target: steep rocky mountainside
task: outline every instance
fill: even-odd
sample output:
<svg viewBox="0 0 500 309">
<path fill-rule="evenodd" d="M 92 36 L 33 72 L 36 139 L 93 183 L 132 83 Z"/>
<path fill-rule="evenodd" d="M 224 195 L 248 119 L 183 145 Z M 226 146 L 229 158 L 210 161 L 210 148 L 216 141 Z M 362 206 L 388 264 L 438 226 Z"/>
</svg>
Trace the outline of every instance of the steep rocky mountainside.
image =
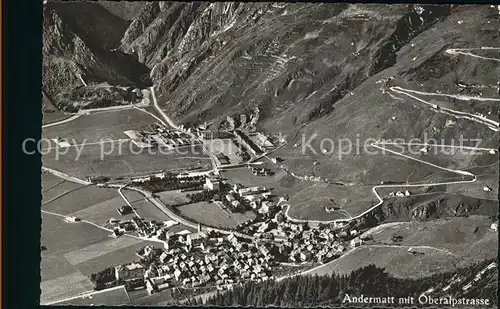
<svg viewBox="0 0 500 309">
<path fill-rule="evenodd" d="M 276 130 L 287 130 L 331 112 L 335 103 L 370 77 L 392 66 L 400 73 L 415 81 L 444 78 L 449 86 L 452 79 L 463 78 L 462 61 L 443 54 L 444 48 L 456 43 L 462 45 L 470 40 L 493 39 L 499 35 L 494 23 L 484 29 L 484 21 L 494 16 L 496 10 L 486 6 L 467 6 L 371 5 L 264 3 L 241 4 L 235 3 L 147 3 L 130 25 L 122 40 L 122 50 L 138 56 L 139 60 L 152 69 L 151 75 L 165 108 L 180 121 L 225 120 L 227 115 L 236 117 L 258 105 L 261 112 L 261 126 Z M 419 46 L 409 50 L 409 41 L 426 32 L 435 33 L 428 47 Z M 426 58 L 413 62 L 405 54 L 417 52 Z M 440 38 L 434 26 L 445 29 Z M 458 28 L 457 21 L 463 18 L 467 22 Z M 280 119 L 278 126 L 274 120 L 266 123 L 266 119 Z M 479 34 L 478 39 L 471 38 L 472 33 Z"/>
<path fill-rule="evenodd" d="M 44 72 L 57 71 L 68 77 L 43 76 L 49 95 L 62 79 L 67 84 L 79 83 L 78 73 L 91 80 L 130 84 L 138 82 L 147 70 L 135 63 L 135 58 L 150 69 L 150 78 L 156 86 L 160 104 L 177 121 L 187 123 L 214 121 L 214 125 L 227 125 L 227 119 L 238 127 L 242 113 L 247 119 L 258 118 L 258 126 L 269 131 L 293 132 L 297 127 L 322 118 L 327 122 L 340 113 L 333 113 L 335 103 L 348 96 L 354 101 L 361 99 L 354 90 L 363 84 L 369 91 L 377 89 L 375 77 L 396 75 L 404 83 L 422 84 L 419 90 L 450 90 L 456 80 L 470 81 L 472 73 L 486 77 L 491 84 L 497 76 L 494 67 L 476 59 L 446 55 L 443 51 L 449 47 L 466 47 L 498 39 L 497 22 L 486 24 L 497 12 L 489 6 L 348 4 L 161 2 L 122 2 L 101 1 L 95 2 L 47 3 L 45 10 L 44 35 Z M 388 101 L 387 96 L 380 96 L 374 99 Z M 136 57 L 129 58 L 115 48 Z M 420 58 L 413 62 L 413 55 Z M 420 44 L 411 44 L 420 39 Z"/>
<path fill-rule="evenodd" d="M 444 93 L 458 93 L 457 82 L 480 85 L 484 96 L 497 96 L 498 66 L 494 63 L 471 57 L 446 54 L 445 49 L 489 46 L 499 38 L 497 9 L 488 5 L 464 6 L 448 5 L 309 4 L 289 3 L 147 3 L 131 23 L 122 40 L 121 50 L 135 55 L 150 68 L 161 106 L 176 121 L 189 124 L 212 121 L 214 127 L 239 127 L 253 121 L 261 131 L 281 132 L 289 137 L 288 145 L 280 153 L 291 158 L 305 157 L 300 147 L 293 149 L 292 145 L 300 142 L 300 135 L 293 142 L 289 138 L 301 130 L 308 137 L 319 134 L 312 147 L 318 150 L 321 137 L 358 139 L 376 138 L 404 138 L 428 136 L 448 140 L 462 134 L 467 138 L 481 137 L 489 147 L 498 145 L 498 139 L 492 130 L 469 121 L 458 121 L 456 127 L 446 127 L 447 117 L 416 104 L 395 99 L 380 90 L 380 79 L 395 76 L 393 85 L 421 91 L 440 91 Z M 329 156 L 310 154 L 320 162 L 328 160 L 328 167 L 323 166 L 312 171 L 315 176 L 337 175 L 347 164 L 339 163 Z M 464 111 L 498 114 L 498 107 L 490 103 L 461 101 L 452 103 Z M 299 159 L 288 162 L 290 168 L 308 174 L 311 168 Z"/>
<path fill-rule="evenodd" d="M 451 217 L 462 217 L 470 215 L 482 215 L 496 217 L 491 215 L 497 212 L 498 203 L 491 201 L 482 201 L 479 199 L 454 195 L 439 194 L 423 198 L 419 197 L 412 197 L 404 199 L 389 199 L 380 207 L 360 218 L 356 220 L 356 225 L 360 228 L 368 228 L 376 226 L 382 223 L 393 221 L 423 221 L 440 218 Z"/>
<path fill-rule="evenodd" d="M 101 82 L 105 81 L 111 84 L 130 85 L 149 85 L 148 69 L 140 63 L 132 56 L 113 49 L 119 46 L 120 40 L 128 25 L 124 20 L 112 14 L 97 3 L 87 2 L 48 2 L 44 7 L 43 42 L 42 52 L 43 56 L 43 90 L 53 101 L 57 106 L 57 97 L 60 93 L 71 89 L 84 83 Z"/>
<path fill-rule="evenodd" d="M 399 98 L 381 90 L 381 79 L 392 77 L 391 85 L 424 92 L 460 93 L 459 84 L 477 85 L 482 97 L 497 97 L 498 62 L 446 53 L 446 49 L 496 46 L 499 39 L 498 9 L 489 5 L 393 5 L 378 4 L 149 2 L 120 4 L 111 2 L 86 2 L 58 3 L 49 1 L 44 10 L 44 89 L 47 96 L 54 96 L 83 83 L 79 76 L 88 83 L 105 81 L 111 84 L 146 86 L 154 83 L 160 107 L 177 123 L 192 124 L 207 122 L 214 128 L 254 127 L 267 133 L 282 132 L 289 143 L 274 154 L 283 158 L 285 167 L 298 175 L 326 178 L 355 185 L 347 188 L 336 188 L 334 194 L 331 185 L 322 186 L 288 177 L 276 180 L 279 186 L 289 190 L 294 207 L 290 212 L 291 217 L 304 217 L 300 207 L 319 209 L 314 218 L 320 218 L 333 195 L 355 199 L 363 189 L 370 194 L 371 186 L 386 180 L 405 183 L 411 174 L 415 181 L 432 178 L 440 170 L 388 154 L 350 153 L 339 159 L 338 152 L 322 153 L 321 138 L 360 140 L 428 137 L 446 141 L 458 138 L 481 138 L 481 147 L 498 147 L 498 134 L 487 127 L 465 119 L 457 120 L 452 127 L 446 124 L 451 118 L 407 97 Z M 498 113 L 498 104 L 490 102 L 451 100 L 447 104 L 460 111 L 488 114 L 494 118 Z M 493 164 L 497 158 L 478 154 L 470 157 L 470 165 L 485 166 Z M 316 135 L 310 146 L 317 152 L 304 152 L 300 144 Z M 484 57 L 498 57 L 494 51 L 479 51 Z"/>
<path fill-rule="evenodd" d="M 149 3 L 143 7 L 141 14 L 132 22 L 122 41 L 123 50 L 137 55 L 140 61 L 152 68 L 151 77 L 158 86 L 158 92 L 166 110 L 180 121 L 224 120 L 228 115 L 233 117 L 259 106 L 262 121 L 261 126 L 266 127 L 266 120 L 271 120 L 270 129 L 287 130 L 331 112 L 334 103 L 361 84 L 367 78 L 396 63 L 396 54 L 409 40 L 435 23 L 448 17 L 452 10 L 450 6 L 408 6 L 276 3 L 257 3 L 249 4 L 227 3 L 198 3 Z M 277 127 L 274 119 L 280 119 Z"/>
<path fill-rule="evenodd" d="M 126 21 L 130 21 L 137 17 L 140 12 L 141 8 L 147 3 L 143 1 L 99 1 L 98 3 L 110 12 Z"/>
</svg>

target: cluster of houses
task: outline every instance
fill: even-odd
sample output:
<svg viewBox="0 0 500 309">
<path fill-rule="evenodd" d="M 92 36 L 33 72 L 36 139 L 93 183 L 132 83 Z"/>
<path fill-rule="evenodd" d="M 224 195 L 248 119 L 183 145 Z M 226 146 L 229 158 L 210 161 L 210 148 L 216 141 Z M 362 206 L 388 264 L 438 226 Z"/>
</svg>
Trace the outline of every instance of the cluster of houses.
<svg viewBox="0 0 500 309">
<path fill-rule="evenodd" d="M 325 263 L 340 256 L 349 249 L 361 245 L 367 239 L 362 239 L 352 224 L 330 225 L 322 225 L 314 229 L 309 228 L 308 224 L 289 222 L 279 209 L 274 216 L 262 216 L 261 219 L 241 226 L 237 228 L 254 239 L 241 238 L 232 233 L 227 235 L 212 230 L 202 231 L 200 224 L 197 232 L 182 231 L 177 233 L 166 233 L 166 229 L 178 223 L 174 221 L 158 223 L 135 218 L 124 222 L 115 222 L 119 228 L 127 229 L 127 224 L 149 237 L 155 237 L 163 241 L 163 248 L 154 248 L 148 245 L 137 252 L 142 262 L 115 266 L 116 280 L 135 282 L 147 289 L 149 293 L 154 293 L 170 287 L 193 287 L 212 285 L 220 289 L 229 288 L 246 281 L 260 282 L 273 278 L 273 267 L 279 263 Z M 262 188 L 244 188 L 240 186 L 234 186 L 230 193 L 245 196 L 262 192 Z M 207 177 L 207 185 L 210 186 L 217 182 Z M 260 201 L 261 208 L 271 201 Z"/>
<path fill-rule="evenodd" d="M 321 226 L 316 229 L 310 229 L 307 224 L 287 221 L 285 217 L 281 212 L 277 212 L 274 217 L 266 219 L 260 222 L 254 222 L 244 225 L 239 226 L 242 232 L 253 236 L 259 239 L 273 240 L 277 245 L 279 254 L 277 256 L 279 260 L 293 263 L 314 262 L 324 263 L 333 259 L 341 255 L 348 249 L 360 246 L 368 238 L 361 238 L 358 231 L 351 224 L 343 225 L 343 224 L 327 226 Z"/>
<path fill-rule="evenodd" d="M 146 130 L 141 131 L 129 130 L 124 132 L 132 141 L 135 145 L 142 148 L 159 147 L 169 149 L 173 149 L 177 147 L 190 145 L 198 143 L 198 141 L 193 139 L 188 135 L 183 132 L 177 131 L 173 131 L 169 130 L 162 126 L 158 124 L 153 124 L 148 126 Z"/>
<path fill-rule="evenodd" d="M 234 212 L 245 210 L 247 206 L 251 208 L 260 213 L 268 213 L 276 204 L 270 200 L 271 190 L 263 186 L 245 187 L 239 184 L 235 184 L 231 190 L 225 194 L 222 198 L 222 204 Z"/>
<path fill-rule="evenodd" d="M 251 173 L 257 176 L 271 176 L 272 174 L 271 170 L 267 168 L 251 167 L 250 166 Z"/>
<path fill-rule="evenodd" d="M 216 285 L 218 289 L 230 288 L 234 285 L 248 280 L 259 282 L 272 278 L 271 268 L 276 263 L 272 253 L 273 245 L 268 243 L 259 243 L 239 238 L 233 234 L 224 235 L 214 232 L 199 232 L 183 235 L 176 234 L 168 237 L 163 248 L 144 247 L 136 253 L 140 257 L 142 262 L 115 266 L 115 279 L 125 281 L 142 279 L 149 293 L 153 293 L 173 286 L 196 287 L 208 284 Z"/>
<path fill-rule="evenodd" d="M 146 221 L 145 219 L 134 216 L 132 219 L 123 221 L 118 219 L 111 219 L 107 222 L 114 228 L 111 236 L 115 238 L 120 236 L 127 232 L 135 232 L 142 237 L 153 238 L 161 240 L 165 240 L 167 238 L 168 230 L 172 227 L 179 224 L 177 221 L 171 220 L 166 221 L 158 222 L 154 220 L 150 221 Z"/>
<path fill-rule="evenodd" d="M 263 151 L 265 151 L 273 149 L 275 147 L 273 143 L 270 141 L 268 137 L 263 134 L 259 132 L 249 133 L 249 138 L 253 140 L 256 145 Z"/>
<path fill-rule="evenodd" d="M 276 224 L 272 226 L 277 230 L 290 230 L 289 237 L 280 241 L 251 241 L 237 237 L 233 234 L 225 235 L 212 231 L 204 232 L 199 229 L 197 233 L 179 233 L 167 236 L 163 248 L 155 248 L 151 246 L 144 247 L 136 253 L 141 261 L 114 267 L 115 279 L 124 282 L 139 282 L 141 286 L 145 286 L 150 294 L 175 286 L 190 287 L 196 287 L 211 284 L 220 289 L 231 289 L 234 285 L 247 281 L 261 282 L 273 278 L 272 269 L 279 261 L 286 261 L 294 263 L 309 262 L 316 262 L 325 263 L 341 255 L 350 247 L 358 246 L 363 243 L 358 236 L 349 241 L 344 240 L 357 234 L 356 230 L 346 230 L 338 231 L 327 228 L 310 230 L 303 224 L 282 223 L 280 229 Z M 269 232 L 266 228 L 260 229 L 264 232 Z"/>
<path fill-rule="evenodd" d="M 325 263 L 342 255 L 344 251 L 346 251 L 349 245 L 347 241 L 345 240 L 348 236 L 346 231 L 344 231 L 339 234 L 334 233 L 329 229 L 323 231 L 315 230 L 310 230 L 302 232 L 302 237 L 292 239 L 292 241 L 287 241 L 290 248 L 289 261 L 294 263 L 301 262 L 308 262 L 313 261 L 321 263 Z M 352 235 L 356 234 L 357 230 L 352 230 Z M 358 244 L 352 241 L 352 246 L 357 246 Z"/>
<path fill-rule="evenodd" d="M 203 140 L 224 139 L 229 139 L 234 137 L 231 133 L 224 131 L 211 131 L 205 130 L 207 129 L 202 127 L 200 128 L 194 130 L 194 131 L 197 136 L 201 139 Z"/>
</svg>

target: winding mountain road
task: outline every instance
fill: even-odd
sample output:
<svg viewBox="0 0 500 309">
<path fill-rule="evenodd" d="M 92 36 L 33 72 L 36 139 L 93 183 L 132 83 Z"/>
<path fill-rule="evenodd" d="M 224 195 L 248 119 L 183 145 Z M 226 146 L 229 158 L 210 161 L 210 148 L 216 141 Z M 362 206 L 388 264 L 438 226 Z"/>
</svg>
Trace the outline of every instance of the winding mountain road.
<svg viewBox="0 0 500 309">
<path fill-rule="evenodd" d="M 476 58 L 493 61 L 500 62 L 500 59 L 496 58 L 486 57 L 471 53 L 471 51 L 480 50 L 500 50 L 500 48 L 496 47 L 481 47 L 479 48 L 467 48 L 451 49 L 447 49 L 445 52 L 449 54 L 458 55 L 463 55 L 470 56 Z"/>
<path fill-rule="evenodd" d="M 344 219 L 337 219 L 328 221 L 299 219 L 293 218 L 289 215 L 290 205 L 286 204 L 283 206 L 287 207 L 285 214 L 288 220 L 298 223 L 305 223 L 322 224 L 346 222 L 359 218 L 365 215 L 381 205 L 383 204 L 383 199 L 377 191 L 377 189 L 384 188 L 405 188 L 418 187 L 431 186 L 457 184 L 472 183 L 476 181 L 476 176 L 468 171 L 450 169 L 409 156 L 377 145 L 373 143 L 372 146 L 391 153 L 400 156 L 437 168 L 443 170 L 472 178 L 468 180 L 432 183 L 416 184 L 396 184 L 378 185 L 373 187 L 372 191 L 378 200 L 378 203 L 374 205 L 359 215 Z"/>
<path fill-rule="evenodd" d="M 417 93 L 421 95 L 440 95 L 458 98 L 462 100 L 495 101 L 500 102 L 500 99 L 484 98 L 482 100 L 478 97 L 473 97 L 453 95 L 423 92 L 407 89 L 397 86 L 388 88 L 392 91 L 399 94 L 405 95 L 414 99 L 420 102 L 430 106 L 434 109 L 438 108 L 437 112 L 448 114 L 456 118 L 467 119 L 488 126 L 492 131 L 499 132 L 499 122 L 489 119 L 483 116 L 459 111 L 443 107 L 438 106 L 422 99 L 410 93 Z"/>
<path fill-rule="evenodd" d="M 393 188 L 416 187 L 457 184 L 472 183 L 476 181 L 476 175 L 467 171 L 450 169 L 406 155 L 378 146 L 382 144 L 401 145 L 412 145 L 409 143 L 401 143 L 378 142 L 370 144 L 372 146 L 402 157 L 422 163 L 443 170 L 458 174 L 464 177 L 473 177 L 468 180 L 434 183 L 420 184 L 406 184 L 378 185 L 373 187 L 372 191 L 379 201 L 378 203 L 359 215 L 346 219 L 338 219 L 329 221 L 307 220 L 296 219 L 289 216 L 290 205 L 286 204 L 285 216 L 292 222 L 303 223 L 326 223 L 347 222 L 361 217 L 383 204 L 383 200 L 378 193 L 376 189 L 385 188 Z M 436 105 L 426 101 L 414 95 L 451 97 L 461 100 L 470 101 L 472 100 L 486 102 L 500 102 L 500 99 L 494 98 L 484 98 L 473 96 L 424 92 L 405 88 L 397 86 L 389 87 L 392 92 L 407 96 L 432 107 L 434 111 L 449 114 L 456 118 L 464 118 L 485 125 L 495 132 L 499 132 L 499 122 L 487 118 L 483 116 L 441 107 L 436 108 Z M 479 50 L 500 50 L 500 47 L 481 47 L 479 48 L 457 49 L 449 49 L 444 52 L 451 54 L 461 54 L 478 58 L 498 61 L 498 59 L 484 57 L 470 53 L 470 51 Z M 487 151 L 495 153 L 499 150 L 496 149 L 467 146 L 441 145 L 420 143 L 415 145 L 438 147 L 447 147 Z M 394 97 L 389 91 L 388 94 Z"/>
</svg>

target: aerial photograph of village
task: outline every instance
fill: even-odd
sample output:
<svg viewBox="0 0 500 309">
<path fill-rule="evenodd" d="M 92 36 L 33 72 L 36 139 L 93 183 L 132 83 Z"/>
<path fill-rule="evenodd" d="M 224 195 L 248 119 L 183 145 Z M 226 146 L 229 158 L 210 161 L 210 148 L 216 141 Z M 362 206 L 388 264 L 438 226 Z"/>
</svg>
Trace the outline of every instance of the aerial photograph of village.
<svg viewBox="0 0 500 309">
<path fill-rule="evenodd" d="M 40 305 L 222 306 L 289 307 L 322 306 L 379 306 L 493 308 L 497 306 L 498 257 L 499 109 L 500 103 L 498 5 L 460 5 L 266 2 L 244 3 L 233 2 L 43 1 L 42 139 L 23 142 L 24 152 L 42 154 L 42 184 L 40 252 Z"/>
</svg>

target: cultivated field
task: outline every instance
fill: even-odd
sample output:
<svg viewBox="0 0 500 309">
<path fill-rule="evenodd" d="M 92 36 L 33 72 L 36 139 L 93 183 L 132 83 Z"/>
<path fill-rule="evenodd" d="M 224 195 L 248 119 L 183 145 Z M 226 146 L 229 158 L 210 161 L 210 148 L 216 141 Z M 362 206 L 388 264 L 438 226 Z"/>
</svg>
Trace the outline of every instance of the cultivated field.
<svg viewBox="0 0 500 309">
<path fill-rule="evenodd" d="M 45 303 L 62 299 L 78 294 L 91 291 L 93 285 L 88 278 L 83 275 L 79 272 L 75 272 L 52 280 L 42 281 L 40 285 L 41 291 L 40 299 L 40 303 Z"/>
<path fill-rule="evenodd" d="M 161 243 L 139 240 L 125 236 L 115 239 L 109 237 L 109 232 L 83 222 L 67 223 L 60 217 L 42 213 L 42 231 L 41 244 L 48 249 L 42 252 L 41 268 L 42 284 L 42 302 L 53 301 L 66 298 L 84 292 L 92 290 L 92 285 L 88 278 L 90 274 L 119 264 L 131 262 L 139 258 L 134 253 L 147 244 L 161 247 Z"/>
<path fill-rule="evenodd" d="M 45 210 L 65 215 L 73 213 L 94 205 L 110 200 L 118 196 L 118 193 L 116 189 L 89 187 L 82 187 L 82 188 L 75 190 L 68 194 L 62 196 L 43 205 L 42 209 Z"/>
<path fill-rule="evenodd" d="M 61 197 L 65 195 L 80 189 L 85 186 L 78 184 L 66 181 L 62 179 L 47 173 L 42 173 L 42 204 L 44 205 Z"/>
<path fill-rule="evenodd" d="M 42 170 L 41 175 L 42 187 L 42 191 L 45 192 L 52 188 L 52 187 L 56 186 L 62 182 L 64 182 L 64 179 L 62 179 L 48 172 Z"/>
<path fill-rule="evenodd" d="M 42 125 L 49 124 L 63 120 L 67 118 L 71 117 L 71 115 L 64 114 L 63 112 L 58 111 L 46 112 L 47 111 L 43 112 L 43 118 Z"/>
<path fill-rule="evenodd" d="M 102 112 L 85 115 L 67 123 L 43 129 L 42 132 L 42 137 L 51 139 L 54 138 L 67 138 L 73 144 L 98 142 L 104 139 L 110 139 L 115 140 L 128 138 L 123 132 L 129 130 L 137 130 L 146 125 L 159 122 L 150 115 L 134 109 L 126 110 Z"/>
<path fill-rule="evenodd" d="M 131 142 L 124 142 L 119 147 L 119 143 L 115 143 L 113 149 L 111 144 L 91 145 L 83 147 L 79 156 L 78 151 L 75 147 L 63 149 L 68 152 L 65 154 L 58 154 L 55 149 L 42 157 L 42 162 L 44 166 L 65 172 L 78 178 L 84 178 L 88 176 L 109 176 L 113 177 L 122 176 L 130 176 L 156 172 L 164 170 L 197 168 L 206 169 L 210 167 L 210 160 L 203 155 L 199 145 L 193 148 L 186 147 L 179 151 L 165 151 L 161 152 L 157 149 L 140 149 Z"/>
<path fill-rule="evenodd" d="M 325 221 L 337 219 L 342 219 L 350 217 L 346 213 L 337 211 L 329 213 L 325 211 L 325 207 L 341 207 L 353 217 L 358 215 L 377 203 L 378 201 L 371 191 L 371 186 L 349 187 L 305 181 L 301 181 L 293 187 L 297 190 L 290 195 L 289 203 L 291 207 L 288 213 L 291 217 L 301 219 L 320 220 Z"/>
<path fill-rule="evenodd" d="M 105 290 L 96 292 L 91 294 L 61 302 L 53 305 L 70 305 L 81 306 L 104 305 L 110 306 L 117 305 L 125 305 L 130 304 L 130 300 L 128 294 L 125 289 L 123 285 L 114 289 Z"/>
<path fill-rule="evenodd" d="M 166 215 L 153 204 L 138 193 L 130 190 L 123 190 L 122 192 L 126 192 L 126 196 L 129 201 L 132 205 L 132 206 L 141 217 L 149 221 L 152 220 L 161 221 L 165 221 L 171 219 Z"/>
<path fill-rule="evenodd" d="M 173 300 L 172 294 L 172 290 L 165 290 L 159 293 L 154 293 L 154 294 L 136 298 L 135 295 L 130 295 L 132 300 L 132 303 L 136 306 L 168 306 L 168 302 Z M 129 293 L 132 294 L 134 293 Z"/>
<path fill-rule="evenodd" d="M 223 228 L 231 228 L 241 223 L 249 220 L 254 218 L 255 214 L 249 211 L 244 213 L 233 213 L 227 214 L 215 203 L 201 202 L 203 203 L 195 203 L 177 207 L 178 210 L 185 216 L 195 221 L 212 226 Z"/>
<path fill-rule="evenodd" d="M 107 242 L 103 242 L 97 245 L 90 247 L 85 247 L 76 252 L 70 257 L 82 274 L 89 276 L 93 273 L 95 273 L 108 267 L 110 267 L 139 260 L 139 258 L 134 254 L 143 247 L 147 245 L 152 245 L 158 247 L 162 247 L 162 244 L 155 242 L 143 241 L 123 236 L 117 239 L 112 239 Z"/>
<path fill-rule="evenodd" d="M 154 220 L 158 222 L 170 220 L 172 219 L 159 209 L 152 203 L 146 199 L 139 193 L 136 191 L 124 189 L 121 191 L 131 204 L 140 217 L 148 221 Z M 167 191 L 156 194 L 165 196 L 171 196 L 175 199 L 186 201 L 188 199 L 184 196 L 188 193 L 177 193 L 177 191 Z M 184 230 L 188 230 L 194 233 L 194 229 L 185 226 L 181 224 L 179 224 L 168 229 L 168 232 L 172 233 L 176 233 Z M 173 201 L 170 197 L 168 200 Z M 166 193 L 171 193 L 170 195 Z"/>
<path fill-rule="evenodd" d="M 161 247 L 161 243 L 141 240 L 125 236 L 115 239 L 109 237 L 110 232 L 84 222 L 67 223 L 62 217 L 46 213 L 42 213 L 41 245 L 45 246 L 46 250 L 42 251 L 41 270 L 42 281 L 41 285 L 42 291 L 41 299 L 43 303 L 67 298 L 80 293 L 92 290 L 92 284 L 88 278 L 91 274 L 108 267 L 137 260 L 136 251 L 148 244 Z M 43 210 L 69 216 L 75 216 L 102 226 L 109 218 L 128 219 L 133 215 L 121 216 L 117 213 L 116 209 L 126 204 L 116 189 L 89 187 L 82 186 L 65 181 L 61 182 L 49 174 L 43 174 L 45 197 L 50 197 L 42 208 Z M 129 190 L 122 190 L 141 217 L 151 220 L 168 220 L 169 218 L 139 194 Z M 178 224 L 169 231 L 177 232 L 188 228 Z"/>
<path fill-rule="evenodd" d="M 167 191 L 156 193 L 156 194 L 165 205 L 174 205 L 183 204 L 189 201 L 188 197 L 187 199 L 187 194 L 191 194 L 196 192 L 200 192 L 202 191 L 181 192 L 180 192 L 176 190 L 171 190 L 173 191 Z"/>
<path fill-rule="evenodd" d="M 42 214 L 41 244 L 48 249 L 42 252 L 41 267 L 41 288 L 42 290 L 41 301 L 44 302 L 51 300 L 61 299 L 79 293 L 87 291 L 92 289 L 92 285 L 87 277 L 84 275 L 65 258 L 64 254 L 83 247 L 101 242 L 109 239 L 108 235 L 109 233 L 87 224 L 69 223 L 64 222 L 62 218 L 50 215 Z"/>
<path fill-rule="evenodd" d="M 49 214 L 42 213 L 42 220 L 41 243 L 48 249 L 42 252 L 45 254 L 51 254 L 53 253 L 64 254 L 92 244 L 98 243 L 104 240 L 108 240 L 110 233 L 106 231 L 85 223 L 80 222 L 70 223 L 65 222 L 63 218 Z"/>
<path fill-rule="evenodd" d="M 127 204 L 125 202 L 120 196 L 117 196 L 112 198 L 77 211 L 68 215 L 73 216 L 92 222 L 102 225 L 107 221 L 112 218 L 123 220 L 131 219 L 133 216 L 133 214 L 122 216 L 118 213 L 117 209 Z"/>
</svg>

